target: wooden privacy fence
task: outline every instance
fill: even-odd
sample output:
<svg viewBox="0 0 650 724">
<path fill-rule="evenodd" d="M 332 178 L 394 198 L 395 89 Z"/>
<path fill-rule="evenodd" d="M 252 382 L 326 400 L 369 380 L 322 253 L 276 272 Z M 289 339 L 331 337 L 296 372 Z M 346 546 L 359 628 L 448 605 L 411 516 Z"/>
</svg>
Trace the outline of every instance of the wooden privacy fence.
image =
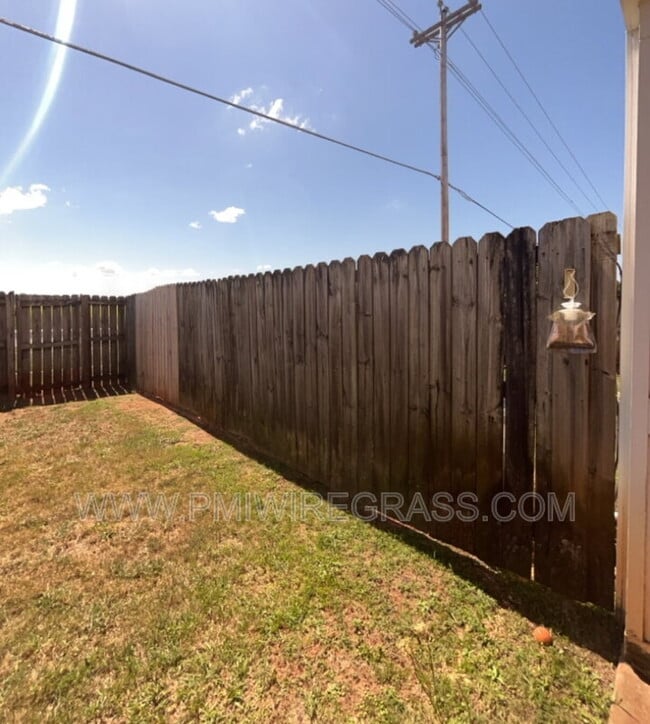
<svg viewBox="0 0 650 724">
<path fill-rule="evenodd" d="M 136 388 L 201 418 L 210 428 L 246 438 L 262 451 L 334 491 L 404 494 L 407 507 L 419 492 L 429 501 L 440 492 L 456 503 L 459 493 L 472 493 L 480 514 L 473 522 L 430 520 L 415 516 L 410 523 L 485 560 L 533 578 L 575 598 L 613 607 L 615 543 L 614 494 L 616 419 L 616 255 L 619 243 L 613 214 L 548 223 L 537 235 L 531 228 L 518 229 L 505 238 L 498 234 L 425 247 L 261 274 L 159 288 L 128 301 L 135 308 Z M 596 312 L 597 355 L 581 355 L 545 350 L 550 313 L 562 303 L 563 269 L 576 267 L 583 306 Z M 548 512 L 533 523 L 534 501 L 527 501 L 528 522 L 519 514 L 509 521 L 497 520 L 492 507 L 496 493 L 510 493 L 519 504 L 532 492 L 557 495 L 559 509 L 574 494 L 574 520 L 549 520 Z"/>
<path fill-rule="evenodd" d="M 32 401 L 62 401 L 76 397 L 75 391 L 104 394 L 120 392 L 128 384 L 129 372 L 125 317 L 126 301 L 123 297 L 18 295 L 10 293 L 0 295 L 0 406 L 5 409 Z"/>
</svg>

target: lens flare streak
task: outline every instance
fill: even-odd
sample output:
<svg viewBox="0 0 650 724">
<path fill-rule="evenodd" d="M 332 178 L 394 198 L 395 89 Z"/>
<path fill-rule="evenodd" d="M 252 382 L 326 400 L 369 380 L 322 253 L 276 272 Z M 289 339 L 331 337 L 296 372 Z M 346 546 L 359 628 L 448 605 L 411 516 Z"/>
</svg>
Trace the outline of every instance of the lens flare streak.
<svg viewBox="0 0 650 724">
<path fill-rule="evenodd" d="M 52 61 L 50 73 L 41 99 L 32 121 L 20 144 L 5 168 L 0 181 L 1 188 L 29 149 L 41 128 L 47 116 L 55 98 L 63 73 L 68 48 L 58 45 L 52 52 Z M 77 6 L 77 0 L 60 0 L 56 26 L 55 35 L 67 42 L 71 37 L 75 19 Z"/>
</svg>

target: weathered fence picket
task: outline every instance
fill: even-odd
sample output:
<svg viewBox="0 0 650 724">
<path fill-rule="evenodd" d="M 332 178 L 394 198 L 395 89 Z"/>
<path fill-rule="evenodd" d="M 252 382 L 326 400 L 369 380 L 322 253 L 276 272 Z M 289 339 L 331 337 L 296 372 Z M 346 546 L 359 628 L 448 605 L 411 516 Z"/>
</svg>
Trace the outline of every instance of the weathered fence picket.
<svg viewBox="0 0 650 724">
<path fill-rule="evenodd" d="M 452 322 L 449 307 L 452 289 L 452 247 L 447 243 L 438 243 L 431 248 L 429 256 L 429 318 L 430 340 L 429 371 L 430 403 L 429 415 L 430 421 L 430 453 L 432 462 L 429 477 L 429 498 L 442 493 L 446 494 L 451 490 L 452 378 Z M 449 523 L 432 518 L 430 522 L 430 532 L 436 537 L 442 539 L 451 534 Z"/>
<path fill-rule="evenodd" d="M 548 330 L 548 316 L 562 303 L 562 283 L 564 269 L 569 267 L 585 271 L 580 275 L 581 301 L 590 309 L 590 284 L 591 234 L 589 221 L 577 218 L 563 222 L 546 224 L 539 233 L 539 274 L 537 300 L 537 395 L 544 402 L 537 406 L 536 440 L 537 448 L 537 490 L 545 496 L 550 493 L 557 495 L 561 505 L 570 493 L 575 496 L 575 522 L 568 519 L 550 521 L 545 514 L 535 524 L 535 575 L 537 580 L 556 587 L 575 597 L 584 596 L 587 589 L 587 531 L 588 499 L 589 387 L 590 357 L 566 352 L 548 352 L 545 347 Z"/>
<path fill-rule="evenodd" d="M 601 571 L 614 569 L 616 556 L 615 535 L 615 521 L 611 513 L 615 505 L 616 456 L 617 432 L 617 336 L 611 332 L 618 327 L 618 308 L 612 297 L 612 290 L 616 289 L 617 259 L 620 247 L 616 218 L 612 213 L 590 217 L 592 242 L 591 247 L 591 305 L 599 312 L 592 322 L 598 346 L 597 352 L 590 361 L 588 469 L 589 508 L 588 523 L 587 599 L 608 607 L 612 599 L 614 579 L 601 576 Z"/>
<path fill-rule="evenodd" d="M 395 493 L 404 494 L 408 487 L 408 466 L 409 462 L 408 433 L 408 290 L 409 283 L 408 270 L 408 255 L 404 250 L 400 249 L 393 252 L 389 257 L 389 327 L 390 347 L 389 366 L 390 384 L 389 401 L 389 490 Z"/>
<path fill-rule="evenodd" d="M 14 328 L 12 298 L 11 294 L 0 293 L 0 410 L 8 409 L 13 403 L 14 392 L 10 390 L 10 380 L 13 379 L 13 370 L 10 370 L 10 363 L 13 362 L 13 335 L 9 334 L 8 330 Z"/>
<path fill-rule="evenodd" d="M 514 230 L 506 239 L 502 296 L 503 302 L 505 388 L 504 393 L 504 407 L 506 418 L 504 441 L 504 477 L 502 483 L 502 492 L 512 495 L 519 501 L 529 490 L 534 474 L 535 436 L 536 365 L 536 258 L 537 252 L 535 231 L 529 228 Z M 521 516 L 516 516 L 510 521 L 497 524 L 498 542 L 496 547 L 497 559 L 493 561 L 526 577 L 530 573 L 532 524 Z"/>
<path fill-rule="evenodd" d="M 504 355 L 504 283 L 505 239 L 499 234 L 487 234 L 478 243 L 477 293 L 477 352 L 476 427 L 476 489 L 481 520 L 475 531 L 475 548 L 485 560 L 495 564 L 501 563 L 499 525 L 491 513 L 491 505 L 495 495 L 503 491 L 504 373 L 505 360 Z"/>
<path fill-rule="evenodd" d="M 391 388 L 390 363 L 390 309 L 389 300 L 390 266 L 389 257 L 383 253 L 373 255 L 372 262 L 373 306 L 373 466 L 373 492 L 378 495 L 390 491 L 391 487 L 390 469 L 391 447 L 390 420 Z"/>
<path fill-rule="evenodd" d="M 456 241 L 452 247 L 452 288 L 450 309 L 452 334 L 451 363 L 451 477 L 450 492 L 456 501 L 462 493 L 476 494 L 476 444 L 477 420 L 476 399 L 478 374 L 477 365 L 477 248 L 474 240 L 466 237 Z M 474 550 L 475 521 L 464 521 L 455 515 L 450 531 L 449 541 L 466 550 Z"/>
<path fill-rule="evenodd" d="M 369 256 L 363 256 L 358 260 L 357 281 L 358 298 L 357 303 L 357 393 L 358 397 L 357 444 L 357 485 L 359 490 L 373 491 L 373 463 L 375 452 L 373 433 L 373 321 L 373 295 L 372 262 Z"/>
</svg>

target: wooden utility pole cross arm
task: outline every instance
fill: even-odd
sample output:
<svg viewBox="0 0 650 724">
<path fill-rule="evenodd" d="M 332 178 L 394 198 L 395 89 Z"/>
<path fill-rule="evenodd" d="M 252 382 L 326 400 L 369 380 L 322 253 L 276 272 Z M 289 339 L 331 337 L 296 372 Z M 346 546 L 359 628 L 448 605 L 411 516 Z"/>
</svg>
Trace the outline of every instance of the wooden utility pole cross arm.
<svg viewBox="0 0 650 724">
<path fill-rule="evenodd" d="M 470 0 L 466 5 L 448 15 L 444 21 L 449 34 L 454 29 L 470 16 L 481 9 L 482 5 L 476 0 Z M 414 32 L 410 42 L 416 48 L 435 40 L 439 40 L 440 31 L 442 25 L 442 21 L 433 25 L 429 28 L 420 32 Z"/>
</svg>

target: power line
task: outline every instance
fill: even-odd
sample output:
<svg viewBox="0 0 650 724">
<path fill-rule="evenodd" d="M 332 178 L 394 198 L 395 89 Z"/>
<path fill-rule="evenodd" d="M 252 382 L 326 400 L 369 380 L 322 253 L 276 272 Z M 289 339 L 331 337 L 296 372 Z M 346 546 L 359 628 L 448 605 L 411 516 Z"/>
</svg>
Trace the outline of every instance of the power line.
<svg viewBox="0 0 650 724">
<path fill-rule="evenodd" d="M 607 204 L 592 181 L 564 138 L 556 125 L 551 118 L 543 104 L 523 73 L 523 72 L 488 18 L 484 11 L 482 11 L 482 16 L 496 39 L 526 86 L 549 123 L 578 168 L 602 204 L 604 208 L 607 208 Z"/>
<path fill-rule="evenodd" d="M 582 212 L 573 200 L 556 181 L 536 157 L 517 136 L 469 79 L 452 60 L 448 60 L 449 66 L 452 73 L 460 83 L 504 134 L 558 194 L 568 204 L 582 217 Z"/>
<path fill-rule="evenodd" d="M 548 151 L 553 157 L 586 200 L 595 210 L 598 210 L 596 205 L 591 198 L 587 196 L 583 189 L 574 176 L 566 167 L 549 144 L 542 135 L 533 121 L 510 91 L 481 51 L 464 29 L 461 28 L 461 31 L 467 41 L 474 50 L 512 102 L 519 111 Z"/>
<path fill-rule="evenodd" d="M 501 119 L 462 72 L 450 59 L 449 61 L 450 69 L 457 78 L 466 88 L 472 95 L 476 94 L 476 99 L 479 104 L 486 104 L 485 110 L 489 114 L 494 112 L 496 117 L 495 122 L 505 134 L 511 133 L 509 128 L 503 123 Z M 601 240 L 597 240 L 599 245 L 606 255 L 614 261 L 622 278 L 622 268 L 615 253 L 607 246 Z M 528 151 L 522 145 L 515 136 L 512 142 L 521 147 L 522 152 L 528 155 Z M 546 172 L 540 165 L 539 169 L 541 173 L 546 174 Z M 549 175 L 548 179 L 552 184 L 557 185 Z M 574 203 L 567 196 L 567 200 L 577 209 Z M 563 194 L 562 190 L 558 187 L 557 191 Z M 437 53 L 437 49 L 432 47 L 432 50 Z M 578 210 L 581 216 L 583 214 Z M 537 161 L 532 157 L 535 162 Z"/>
<path fill-rule="evenodd" d="M 449 68 L 461 85 L 487 114 L 490 118 L 511 142 L 526 158 L 566 203 L 570 205 L 579 215 L 584 215 L 574 201 L 561 187 L 539 161 L 498 114 L 487 100 L 460 69 L 448 58 Z M 414 33 L 422 32 L 420 28 L 393 0 L 376 0 L 380 5 L 386 9 L 404 25 Z M 426 43 L 430 50 L 439 58 L 439 52 L 437 47 L 431 43 Z"/>
<path fill-rule="evenodd" d="M 555 180 L 545 168 L 506 123 L 493 107 L 457 65 L 449 58 L 447 62 L 452 73 L 461 85 L 485 112 L 488 116 L 502 132 L 561 197 L 568 204 L 580 215 L 583 214 L 573 200 Z M 438 49 L 429 45 L 434 54 L 438 57 Z"/>
<path fill-rule="evenodd" d="M 513 136 L 509 139 L 526 154 L 527 150 L 510 130 L 490 105 L 458 67 L 452 61 L 448 59 L 449 66 L 457 79 L 508 137 Z M 505 46 L 490 23 L 483 10 L 484 18 L 517 69 L 522 78 L 535 98 L 558 135 L 603 205 L 607 205 L 588 178 L 582 168 L 541 104 L 539 100 L 521 72 Z M 390 4 L 396 12 L 389 11 L 395 16 L 395 12 L 402 15 L 400 22 L 405 25 L 414 33 L 420 33 L 422 29 L 391 0 L 377 0 L 384 8 L 386 3 Z M 615 253 L 599 239 L 598 244 L 608 257 L 614 261 L 622 278 L 622 268 Z M 439 58 L 438 48 L 433 43 L 427 43 L 430 50 Z M 544 173 L 543 167 L 539 167 L 540 172 Z M 554 184 L 550 176 L 547 180 Z M 534 156 L 531 163 L 535 163 Z M 562 193 L 558 186 L 557 190 Z M 574 208 L 578 208 L 573 204 Z"/>
<path fill-rule="evenodd" d="M 287 121 L 269 115 L 167 77 L 94 50 L 56 37 L 39 30 L 0 17 L 0 24 L 59 45 L 117 66 L 179 89 L 208 99 L 291 129 L 296 131 L 385 162 L 435 179 L 440 182 L 441 176 L 433 172 L 389 157 L 306 128 L 299 127 Z M 463 198 L 483 210 L 508 227 L 514 230 L 514 226 L 457 186 L 450 184 L 451 188 Z"/>
<path fill-rule="evenodd" d="M 396 3 L 391 0 L 377 0 L 377 2 L 402 24 L 411 30 L 414 30 L 417 26 L 414 20 L 399 7 Z"/>
</svg>

